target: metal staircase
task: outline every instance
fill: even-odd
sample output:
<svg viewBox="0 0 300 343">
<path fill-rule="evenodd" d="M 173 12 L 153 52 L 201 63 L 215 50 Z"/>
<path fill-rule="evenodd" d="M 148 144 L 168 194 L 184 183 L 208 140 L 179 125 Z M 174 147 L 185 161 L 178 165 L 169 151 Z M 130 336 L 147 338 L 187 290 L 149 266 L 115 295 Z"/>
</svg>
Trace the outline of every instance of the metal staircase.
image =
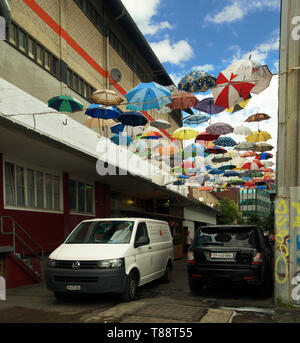
<svg viewBox="0 0 300 343">
<path fill-rule="evenodd" d="M 44 250 L 13 217 L 9 216 L 1 216 L 0 220 L 1 234 L 8 236 L 9 240 L 12 245 L 12 249 L 13 259 L 37 281 L 42 281 L 43 275 Z M 36 263 L 32 263 L 33 260 L 38 261 L 38 266 Z"/>
</svg>

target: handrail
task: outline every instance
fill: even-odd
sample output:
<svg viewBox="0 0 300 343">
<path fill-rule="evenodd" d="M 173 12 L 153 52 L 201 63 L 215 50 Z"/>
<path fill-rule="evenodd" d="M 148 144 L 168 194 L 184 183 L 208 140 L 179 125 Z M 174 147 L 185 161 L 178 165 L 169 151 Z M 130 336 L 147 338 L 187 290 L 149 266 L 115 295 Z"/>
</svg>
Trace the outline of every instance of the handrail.
<svg viewBox="0 0 300 343">
<path fill-rule="evenodd" d="M 1 216 L 1 233 L 3 234 L 10 235 L 8 234 L 13 235 L 13 251 L 15 255 L 15 238 L 19 239 L 23 244 L 37 256 L 40 256 L 16 233 L 16 226 L 29 238 L 31 242 L 35 244 L 41 251 L 41 256 L 44 257 L 44 251 L 43 249 L 28 233 L 13 217 L 9 216 Z M 8 219 L 12 222 L 13 226 L 13 231 L 11 232 L 5 232 L 4 229 L 4 219 Z"/>
</svg>

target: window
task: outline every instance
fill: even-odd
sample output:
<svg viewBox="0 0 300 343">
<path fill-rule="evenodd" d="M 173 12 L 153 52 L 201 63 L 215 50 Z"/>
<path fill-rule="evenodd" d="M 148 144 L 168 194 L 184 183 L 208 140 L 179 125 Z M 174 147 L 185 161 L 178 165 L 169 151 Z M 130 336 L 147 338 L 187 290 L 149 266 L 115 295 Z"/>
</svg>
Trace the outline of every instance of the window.
<svg viewBox="0 0 300 343">
<path fill-rule="evenodd" d="M 28 56 L 33 59 L 35 59 L 36 55 L 36 50 L 35 41 L 33 39 L 29 38 L 28 39 Z"/>
<path fill-rule="evenodd" d="M 85 183 L 74 181 L 76 180 L 70 180 L 69 183 L 69 195 L 70 201 L 69 199 L 70 210 L 72 210 L 78 212 L 89 213 L 93 213 L 93 206 L 94 202 L 93 199 L 94 197 L 93 186 Z"/>
<path fill-rule="evenodd" d="M 60 210 L 61 208 L 60 193 L 61 195 L 60 186 L 60 180 L 59 176 L 31 169 L 5 162 L 4 168 L 5 176 L 5 204 L 18 207 L 46 209 L 53 210 Z"/>
<path fill-rule="evenodd" d="M 136 232 L 135 243 L 144 242 L 148 242 L 147 244 L 149 243 L 149 239 L 147 229 L 146 223 L 140 223 L 139 222 L 138 227 Z"/>
<path fill-rule="evenodd" d="M 19 33 L 18 37 L 19 49 L 24 52 L 26 53 L 27 51 L 27 40 L 26 33 L 23 31 L 19 29 L 18 33 Z"/>
<path fill-rule="evenodd" d="M 45 66 L 46 70 L 50 71 L 52 68 L 51 57 L 52 57 L 50 53 L 46 51 L 45 52 Z"/>
<path fill-rule="evenodd" d="M 37 49 L 36 47 L 37 55 L 37 62 L 41 65 L 43 66 L 44 64 L 44 50 L 42 46 L 38 44 L 37 45 Z"/>
<path fill-rule="evenodd" d="M 11 23 L 9 27 L 9 40 L 13 45 L 17 45 L 18 29 L 16 25 L 12 23 Z"/>
<path fill-rule="evenodd" d="M 59 62 L 58 58 L 57 58 L 53 56 L 52 63 L 53 61 L 52 65 L 52 69 L 51 72 L 57 77 L 61 76 L 60 75 Z"/>
</svg>

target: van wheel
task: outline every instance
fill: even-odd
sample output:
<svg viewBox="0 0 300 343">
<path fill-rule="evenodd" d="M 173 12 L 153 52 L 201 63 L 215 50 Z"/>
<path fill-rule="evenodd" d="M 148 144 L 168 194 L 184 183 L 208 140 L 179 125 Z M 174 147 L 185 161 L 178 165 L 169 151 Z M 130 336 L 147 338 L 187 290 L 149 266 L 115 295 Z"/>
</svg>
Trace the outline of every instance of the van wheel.
<svg viewBox="0 0 300 343">
<path fill-rule="evenodd" d="M 161 280 L 162 280 L 163 283 L 169 283 L 171 280 L 171 275 L 172 269 L 169 263 L 166 268 L 165 273 Z"/>
<path fill-rule="evenodd" d="M 121 296 L 121 300 L 125 302 L 127 302 L 132 301 L 135 297 L 136 296 L 137 282 L 136 276 L 131 272 L 128 276 L 126 283 L 125 290 L 122 294 Z"/>
</svg>

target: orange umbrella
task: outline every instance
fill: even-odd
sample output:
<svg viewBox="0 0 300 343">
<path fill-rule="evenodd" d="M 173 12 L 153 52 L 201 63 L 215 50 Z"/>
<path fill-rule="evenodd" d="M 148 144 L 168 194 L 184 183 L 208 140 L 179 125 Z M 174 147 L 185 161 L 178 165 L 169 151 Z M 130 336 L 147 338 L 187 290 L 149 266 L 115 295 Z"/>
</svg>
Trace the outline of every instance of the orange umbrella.
<svg viewBox="0 0 300 343">
<path fill-rule="evenodd" d="M 168 156 L 175 155 L 173 154 L 179 150 L 175 147 L 173 146 L 161 146 L 157 148 L 156 151 L 157 152 L 162 156 L 165 155 L 163 156 Z"/>
<path fill-rule="evenodd" d="M 167 106 L 172 110 L 179 109 L 183 110 L 188 108 L 191 107 L 195 107 L 199 101 L 192 93 L 190 93 L 183 91 L 173 91 L 171 95 L 171 103 L 167 104 L 166 106 Z"/>
</svg>

